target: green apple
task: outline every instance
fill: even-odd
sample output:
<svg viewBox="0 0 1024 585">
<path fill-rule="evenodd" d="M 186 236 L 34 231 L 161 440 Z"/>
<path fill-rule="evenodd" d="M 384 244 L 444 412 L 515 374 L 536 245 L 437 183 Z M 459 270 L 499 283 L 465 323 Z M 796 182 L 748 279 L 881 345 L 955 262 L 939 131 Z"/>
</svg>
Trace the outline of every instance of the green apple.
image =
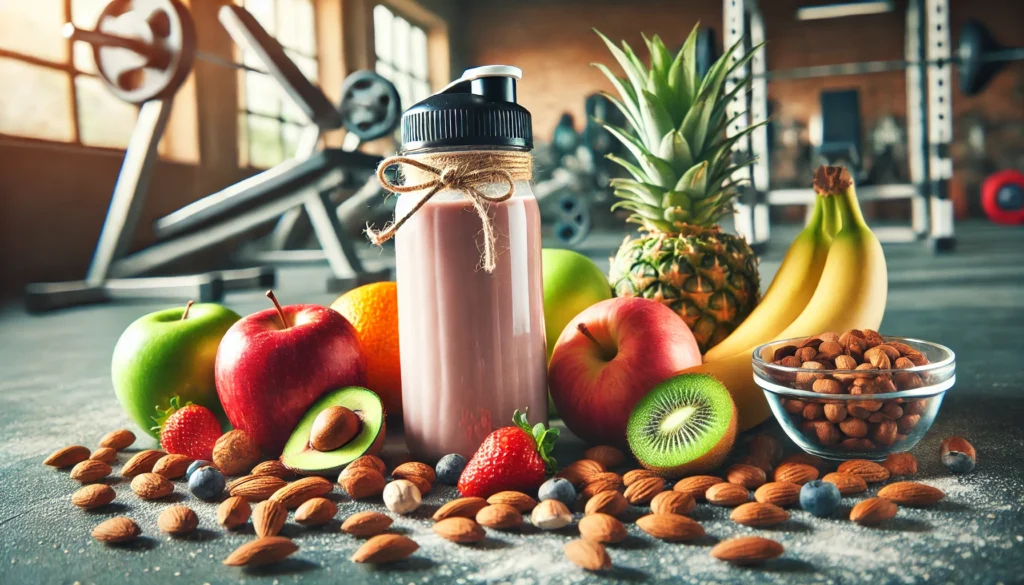
<svg viewBox="0 0 1024 585">
<path fill-rule="evenodd" d="M 136 320 L 122 334 L 115 347 L 112 360 L 112 376 L 115 393 L 124 410 L 141 429 L 155 438 L 160 438 L 153 428 L 157 409 L 166 409 L 172 397 L 178 396 L 183 404 L 189 402 L 209 408 L 219 417 L 223 417 L 215 385 L 215 361 L 221 338 L 240 316 L 226 307 L 213 303 L 191 304 L 187 306 L 168 309 L 148 314 Z"/>
<path fill-rule="evenodd" d="M 550 358 L 560 334 L 573 318 L 584 310 L 597 303 L 612 297 L 612 292 L 606 276 L 595 263 L 585 256 L 574 251 L 561 249 L 542 249 L 545 328 L 547 343 L 548 358 Z M 552 415 L 557 414 L 549 396 L 549 410 Z"/>
</svg>

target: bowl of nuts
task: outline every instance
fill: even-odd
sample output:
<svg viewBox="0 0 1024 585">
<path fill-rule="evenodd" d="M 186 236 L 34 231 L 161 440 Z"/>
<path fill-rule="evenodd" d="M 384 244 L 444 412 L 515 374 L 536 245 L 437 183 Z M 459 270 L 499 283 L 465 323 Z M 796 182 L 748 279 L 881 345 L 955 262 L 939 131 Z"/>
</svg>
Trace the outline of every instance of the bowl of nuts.
<svg viewBox="0 0 1024 585">
<path fill-rule="evenodd" d="M 921 439 L 933 423 L 945 393 L 955 383 L 955 356 L 951 350 L 941 345 L 914 339 L 884 336 L 870 330 L 853 330 L 840 334 L 829 332 L 807 338 L 798 338 L 772 342 L 758 347 L 753 354 L 754 378 L 765 394 L 773 413 L 791 439 L 808 453 L 831 459 L 883 459 L 890 453 L 908 451 Z"/>
</svg>

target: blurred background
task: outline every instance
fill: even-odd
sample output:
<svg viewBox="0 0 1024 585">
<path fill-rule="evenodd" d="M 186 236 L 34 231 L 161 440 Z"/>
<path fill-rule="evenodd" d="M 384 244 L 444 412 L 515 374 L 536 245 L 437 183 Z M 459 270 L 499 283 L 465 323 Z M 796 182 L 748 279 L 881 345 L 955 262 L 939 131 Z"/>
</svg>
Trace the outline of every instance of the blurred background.
<svg viewBox="0 0 1024 585">
<path fill-rule="evenodd" d="M 233 267 L 330 264 L 336 278 L 353 275 L 341 265 L 368 259 L 356 272 L 386 267 L 387 259 L 364 244 L 359 232 L 367 221 L 380 221 L 392 214 L 381 193 L 365 187 L 376 160 L 394 151 L 398 104 L 406 108 L 476 64 L 510 64 L 524 70 L 519 100 L 533 115 L 547 246 L 579 248 L 606 259 L 629 228 L 610 212 L 609 168 L 602 157 L 616 147 L 589 119 L 616 115 L 596 93 L 613 89 L 591 62 L 614 63 L 593 29 L 643 48 L 641 33 L 660 36 L 673 52 L 698 21 L 704 29 L 708 59 L 722 52 L 723 39 L 750 34 L 767 42 L 759 67 L 770 72 L 749 99 L 752 117 L 772 117 L 762 139 L 747 147 L 764 161 L 734 227 L 762 248 L 804 218 L 811 168 L 827 159 L 855 166 L 872 225 L 893 227 L 890 240 L 949 249 L 958 233 L 936 223 L 968 221 L 988 225 L 994 216 L 983 204 L 986 179 L 998 171 L 1024 171 L 1024 69 L 1014 48 L 1024 46 L 1024 3 L 1014 0 L 850 2 L 703 0 L 515 0 L 235 0 L 252 19 L 226 23 L 217 0 L 183 0 L 186 15 L 142 24 L 131 12 L 152 10 L 158 0 L 0 0 L 0 295 L 18 298 L 30 283 L 188 273 Z M 312 182 L 337 211 L 337 240 L 324 245 L 324 233 L 294 214 L 286 227 L 280 211 Z M 239 187 L 251 200 L 222 208 L 187 206 L 273 167 L 288 175 L 288 184 L 275 184 L 273 175 Z M 1012 173 L 989 185 L 1001 221 L 1021 221 L 1022 191 Z M 970 74 L 984 85 L 963 91 L 964 62 L 955 59 L 969 22 L 982 27 L 973 49 L 986 52 Z M 137 163 L 117 187 L 126 194 L 119 205 L 110 204 L 134 130 L 138 158 L 154 143 L 150 165 Z M 127 62 L 143 48 L 159 71 L 140 74 Z M 145 44 L 119 48 L 88 34 L 94 30 Z M 93 261 L 107 241 L 107 272 Z M 121 215 L 100 238 L 108 209 Z M 935 137 L 937 119 L 946 125 L 951 111 L 951 131 Z M 295 168 L 302 162 L 317 167 L 311 179 Z M 267 282 L 266 270 L 238 278 Z M 819 66 L 860 62 L 870 64 L 821 70 Z M 925 26 L 936 21 L 946 28 L 937 35 Z M 323 112 L 323 97 L 342 115 Z M 740 31 L 724 21 L 739 13 Z M 915 155 L 932 165 L 915 171 Z M 376 75 L 345 80 L 361 69 Z M 149 119 L 139 114 L 155 101 Z M 918 65 L 912 55 L 934 59 Z"/>
</svg>

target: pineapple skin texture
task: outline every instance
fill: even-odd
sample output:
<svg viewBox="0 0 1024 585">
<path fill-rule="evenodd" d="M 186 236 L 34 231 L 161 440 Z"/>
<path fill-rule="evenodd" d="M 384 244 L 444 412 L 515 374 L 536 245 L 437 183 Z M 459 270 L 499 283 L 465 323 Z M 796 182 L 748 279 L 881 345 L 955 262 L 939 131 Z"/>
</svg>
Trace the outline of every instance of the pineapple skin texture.
<svg viewBox="0 0 1024 585">
<path fill-rule="evenodd" d="M 622 297 L 637 296 L 658 301 L 667 306 L 680 316 L 693 332 L 702 354 L 729 335 L 752 311 L 760 300 L 760 281 L 756 257 L 744 238 L 722 232 L 716 228 L 698 228 L 691 233 L 675 234 L 656 232 L 642 233 L 636 238 L 627 237 L 610 262 L 609 281 L 616 295 Z"/>
</svg>

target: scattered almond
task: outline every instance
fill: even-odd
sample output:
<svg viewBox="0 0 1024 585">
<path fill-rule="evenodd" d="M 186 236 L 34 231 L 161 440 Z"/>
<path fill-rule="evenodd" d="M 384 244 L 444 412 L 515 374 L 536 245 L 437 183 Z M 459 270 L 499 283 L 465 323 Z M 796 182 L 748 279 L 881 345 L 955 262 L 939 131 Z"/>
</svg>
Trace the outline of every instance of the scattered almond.
<svg viewBox="0 0 1024 585">
<path fill-rule="evenodd" d="M 252 502 L 262 501 L 268 499 L 276 492 L 287 485 L 286 481 L 275 476 L 263 475 L 248 475 L 232 481 L 227 486 L 227 490 L 231 496 L 241 496 Z"/>
<path fill-rule="evenodd" d="M 947 468 L 954 473 L 968 473 L 972 471 L 976 465 L 977 459 L 976 450 L 964 437 L 954 437 L 945 438 L 940 445 L 940 459 Z M 909 403 L 908 407 L 913 404 L 915 403 Z"/>
<path fill-rule="evenodd" d="M 176 479 L 184 476 L 189 466 L 194 460 L 184 455 L 176 454 L 167 454 L 156 461 L 151 471 L 168 479 Z"/>
<path fill-rule="evenodd" d="M 852 509 L 850 513 L 850 520 L 861 525 L 876 525 L 895 516 L 898 510 L 897 505 L 888 499 L 880 497 L 875 497 L 858 502 Z"/>
<path fill-rule="evenodd" d="M 116 462 L 117 452 L 115 449 L 108 447 L 102 447 L 92 452 L 89 458 L 95 460 L 109 464 Z"/>
<path fill-rule="evenodd" d="M 352 555 L 351 560 L 358 563 L 384 564 L 403 560 L 418 550 L 419 546 L 416 542 L 406 536 L 395 534 L 380 534 L 371 538 L 365 543 Z"/>
<path fill-rule="evenodd" d="M 487 500 L 487 504 L 506 504 L 515 508 L 522 513 L 529 513 L 537 506 L 538 502 L 534 499 L 526 494 L 516 491 L 503 491 L 492 495 Z"/>
<path fill-rule="evenodd" d="M 242 475 L 252 468 L 260 459 L 260 450 L 254 441 L 243 430 L 235 429 L 224 434 L 216 440 L 213 450 L 213 463 L 226 475 L 233 476 Z"/>
<path fill-rule="evenodd" d="M 613 516 L 618 516 L 624 512 L 628 507 L 628 503 L 622 493 L 616 490 L 606 490 L 596 494 L 586 502 L 585 509 L 585 514 L 603 513 Z"/>
<path fill-rule="evenodd" d="M 781 443 L 772 436 L 765 434 L 758 434 L 751 439 L 747 446 L 751 455 L 758 459 L 762 459 L 772 465 L 777 464 L 783 455 L 783 451 Z"/>
<path fill-rule="evenodd" d="M 606 471 L 605 466 L 596 461 L 588 459 L 582 459 L 571 464 L 562 470 L 556 473 L 555 477 L 559 477 L 569 480 L 578 490 L 582 487 L 585 481 L 592 475 Z"/>
<path fill-rule="evenodd" d="M 795 483 L 775 481 L 764 484 L 756 490 L 754 496 L 756 501 L 761 503 L 770 504 L 780 507 L 788 507 L 798 502 L 801 486 Z"/>
<path fill-rule="evenodd" d="M 333 451 L 348 443 L 359 433 L 361 422 L 358 416 L 350 409 L 340 406 L 331 406 L 322 410 L 315 418 L 311 426 L 309 443 L 312 448 L 320 452 Z"/>
<path fill-rule="evenodd" d="M 452 517 L 436 522 L 433 526 L 433 531 L 443 538 L 452 542 L 463 544 L 470 544 L 482 541 L 485 537 L 485 531 L 475 520 L 462 517 Z"/>
<path fill-rule="evenodd" d="M 65 447 L 54 452 L 44 460 L 44 465 L 59 468 L 70 467 L 88 459 L 90 455 L 90 450 L 83 446 L 74 446 Z"/>
<path fill-rule="evenodd" d="M 584 458 L 596 461 L 602 465 L 605 469 L 609 469 L 617 467 L 625 461 L 625 456 L 622 451 L 615 447 L 607 445 L 602 445 L 588 448 L 584 453 Z"/>
<path fill-rule="evenodd" d="M 261 475 L 277 477 L 286 480 L 293 477 L 294 473 L 290 470 L 280 461 L 275 459 L 262 462 L 258 464 L 250 470 L 250 475 Z"/>
<path fill-rule="evenodd" d="M 168 496 L 173 492 L 174 486 L 169 480 L 162 476 L 154 473 L 141 473 L 133 478 L 130 485 L 133 492 L 139 497 L 145 500 L 153 500 L 162 498 Z"/>
<path fill-rule="evenodd" d="M 696 503 L 693 497 L 688 494 L 674 491 L 664 491 L 659 493 L 651 500 L 650 505 L 652 513 L 657 514 L 671 514 L 688 515 L 695 509 Z"/>
<path fill-rule="evenodd" d="M 443 505 L 436 511 L 432 517 L 434 521 L 439 521 L 451 517 L 455 517 L 476 518 L 479 511 L 489 505 L 485 499 L 478 497 L 462 497 L 448 502 Z"/>
<path fill-rule="evenodd" d="M 425 477 L 417 475 L 409 475 L 403 480 L 414 484 L 422 495 L 428 494 L 432 488 L 432 484 Z"/>
<path fill-rule="evenodd" d="M 729 467 L 725 473 L 725 478 L 727 482 L 743 486 L 749 490 L 755 489 L 766 482 L 766 473 L 761 469 L 752 465 L 740 464 L 736 464 Z"/>
<path fill-rule="evenodd" d="M 661 477 L 652 471 L 645 469 L 634 469 L 623 474 L 622 478 L 623 484 L 627 487 L 641 479 L 656 477 Z"/>
<path fill-rule="evenodd" d="M 109 486 L 105 484 L 91 484 L 81 488 L 72 495 L 71 500 L 74 505 L 84 509 L 91 509 L 106 505 L 113 501 L 116 495 L 114 490 Z"/>
<path fill-rule="evenodd" d="M 250 567 L 261 566 L 279 562 L 283 560 L 298 550 L 298 546 L 289 539 L 281 536 L 267 536 L 248 542 L 238 547 L 223 561 L 223 565 Z"/>
<path fill-rule="evenodd" d="M 321 526 L 328 523 L 337 513 L 338 509 L 336 504 L 332 501 L 322 497 L 316 497 L 308 500 L 299 506 L 295 511 L 294 518 L 298 524 L 309 527 Z"/>
<path fill-rule="evenodd" d="M 325 496 L 333 491 L 333 484 L 325 478 L 314 476 L 308 476 L 284 485 L 268 498 L 279 502 L 287 509 L 293 509 L 312 498 Z M 383 487 L 383 480 L 381 476 L 381 490 Z"/>
<path fill-rule="evenodd" d="M 180 505 L 175 505 L 167 508 L 158 516 L 157 525 L 160 530 L 166 533 L 176 536 L 180 536 L 188 534 L 192 532 L 197 528 L 199 521 L 198 517 L 195 512 L 186 506 Z"/>
<path fill-rule="evenodd" d="M 818 469 L 810 465 L 799 463 L 785 463 L 776 468 L 774 474 L 774 480 L 777 482 L 787 482 L 802 485 L 819 477 L 819 473 Z"/>
<path fill-rule="evenodd" d="M 157 461 L 167 454 L 163 451 L 159 450 L 145 450 L 137 453 L 128 460 L 121 469 L 120 473 L 122 477 L 131 478 L 143 473 L 150 473 Z"/>
<path fill-rule="evenodd" d="M 382 474 L 369 467 L 360 467 L 352 470 L 341 482 L 342 487 L 351 498 L 355 500 L 365 499 L 381 495 L 385 486 L 385 480 Z"/>
<path fill-rule="evenodd" d="M 427 482 L 433 484 L 436 480 L 436 474 L 434 468 L 426 464 L 418 462 L 407 462 L 396 467 L 392 472 L 392 477 L 398 479 L 407 479 L 411 476 L 424 478 Z"/>
<path fill-rule="evenodd" d="M 254 529 L 258 537 L 272 536 L 277 535 L 283 526 L 287 518 L 288 511 L 280 502 L 273 500 L 266 500 L 257 504 L 252 510 L 252 514 L 251 518 Z"/>
<path fill-rule="evenodd" d="M 711 486 L 724 482 L 723 478 L 707 475 L 698 475 L 685 478 L 677 482 L 673 489 L 674 491 L 688 494 L 698 502 L 706 500 L 706 493 Z"/>
<path fill-rule="evenodd" d="M 874 483 L 884 481 L 889 478 L 889 471 L 884 467 L 874 462 L 862 459 L 856 459 L 843 462 L 838 467 L 838 472 L 843 473 L 848 473 L 859 476 L 868 483 Z"/>
<path fill-rule="evenodd" d="M 523 517 L 522 513 L 511 505 L 498 503 L 485 506 L 478 511 L 475 517 L 477 523 L 488 528 L 503 530 L 513 529 L 521 526 L 523 522 Z"/>
<path fill-rule="evenodd" d="M 376 456 L 372 455 L 363 455 L 350 463 L 345 469 L 354 469 L 362 467 L 368 467 L 375 470 L 382 475 L 386 475 L 387 468 L 383 460 Z"/>
<path fill-rule="evenodd" d="M 651 514 L 637 519 L 636 524 L 643 531 L 656 538 L 670 542 L 685 541 L 704 536 L 705 532 L 702 526 L 695 521 L 685 516 L 674 514 Z"/>
<path fill-rule="evenodd" d="M 100 447 L 110 448 L 119 451 L 127 448 L 134 444 L 136 437 L 132 431 L 125 429 L 120 429 L 108 433 L 101 438 L 99 442 Z"/>
<path fill-rule="evenodd" d="M 862 477 L 848 473 L 833 472 L 825 475 L 822 479 L 822 481 L 835 484 L 842 496 L 851 495 L 865 492 L 867 489 L 867 484 Z"/>
<path fill-rule="evenodd" d="M 769 503 L 755 502 L 749 502 L 736 507 L 730 515 L 730 519 L 739 524 L 754 527 L 758 527 L 771 526 L 788 520 L 790 516 L 788 512 L 780 507 Z"/>
<path fill-rule="evenodd" d="M 141 530 L 135 522 L 129 518 L 125 517 L 115 517 L 105 521 L 94 527 L 91 534 L 94 539 L 105 544 L 114 544 L 127 542 L 135 539 L 141 534 Z"/>
<path fill-rule="evenodd" d="M 621 476 L 613 472 L 601 472 L 590 475 L 584 482 L 581 494 L 584 499 L 588 499 L 597 493 L 608 490 L 624 491 L 624 486 Z"/>
<path fill-rule="evenodd" d="M 531 521 L 534 526 L 543 530 L 555 530 L 560 529 L 570 524 L 572 520 L 572 516 L 568 508 L 561 502 L 557 500 L 544 500 L 537 505 L 533 510 L 531 516 Z"/>
<path fill-rule="evenodd" d="M 889 472 L 891 476 L 911 476 L 916 475 L 917 471 L 918 463 L 915 456 L 908 452 L 890 454 L 882 464 Z"/>
<path fill-rule="evenodd" d="M 612 562 L 603 545 L 594 541 L 582 539 L 578 539 L 568 542 L 563 548 L 566 558 L 578 566 L 589 571 L 603 571 L 611 568 Z"/>
<path fill-rule="evenodd" d="M 625 540 L 627 533 L 625 528 L 619 520 L 612 516 L 607 514 L 598 513 L 596 514 L 587 515 L 579 521 L 578 526 L 581 536 L 585 539 L 604 544 L 611 543 L 617 543 Z"/>
<path fill-rule="evenodd" d="M 386 515 L 373 511 L 365 511 L 351 515 L 341 524 L 341 531 L 357 537 L 365 538 L 375 536 L 382 533 L 390 527 L 392 523 L 392 519 Z"/>
<path fill-rule="evenodd" d="M 943 491 L 932 486 L 916 482 L 903 481 L 890 484 L 885 486 L 878 491 L 878 496 L 889 500 L 899 505 L 916 507 L 932 505 L 946 497 Z"/>
<path fill-rule="evenodd" d="M 705 494 L 705 499 L 709 502 L 716 505 L 728 507 L 734 507 L 746 502 L 749 500 L 749 493 L 746 487 L 734 483 L 724 482 L 712 486 L 708 488 Z"/>
<path fill-rule="evenodd" d="M 248 500 L 239 496 L 233 496 L 228 498 L 219 505 L 217 512 L 217 519 L 220 524 L 229 530 L 237 528 L 247 523 L 251 515 L 252 511 Z"/>
<path fill-rule="evenodd" d="M 732 564 L 741 566 L 758 564 L 781 556 L 784 551 L 782 545 L 772 540 L 755 536 L 748 536 L 731 539 L 721 542 L 712 549 L 710 555 L 715 558 Z"/>
<path fill-rule="evenodd" d="M 624 495 L 628 503 L 635 505 L 647 504 L 657 495 L 665 490 L 665 482 L 663 478 L 659 477 L 652 477 L 636 481 L 625 489 Z"/>
<path fill-rule="evenodd" d="M 112 470 L 110 465 L 102 461 L 91 459 L 87 459 L 80 462 L 73 467 L 70 473 L 71 478 L 83 484 L 93 483 L 101 480 L 111 474 Z"/>
</svg>

